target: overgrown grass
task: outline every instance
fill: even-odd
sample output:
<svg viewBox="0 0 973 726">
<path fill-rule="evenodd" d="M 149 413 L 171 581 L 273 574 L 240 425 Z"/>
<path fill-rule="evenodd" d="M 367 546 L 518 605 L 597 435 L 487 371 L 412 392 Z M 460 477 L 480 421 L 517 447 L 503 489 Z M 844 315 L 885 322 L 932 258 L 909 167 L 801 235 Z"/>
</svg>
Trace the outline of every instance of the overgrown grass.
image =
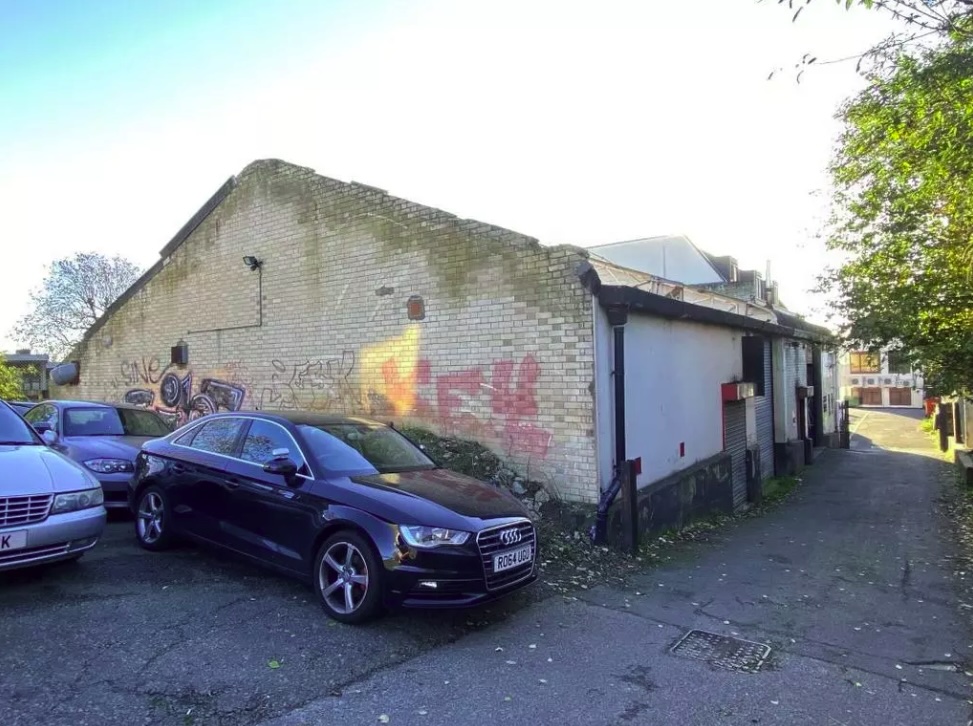
<svg viewBox="0 0 973 726">
<path fill-rule="evenodd" d="M 919 425 L 920 430 L 927 434 L 931 435 L 935 433 L 935 421 L 933 417 L 927 417 L 922 420 Z"/>
</svg>

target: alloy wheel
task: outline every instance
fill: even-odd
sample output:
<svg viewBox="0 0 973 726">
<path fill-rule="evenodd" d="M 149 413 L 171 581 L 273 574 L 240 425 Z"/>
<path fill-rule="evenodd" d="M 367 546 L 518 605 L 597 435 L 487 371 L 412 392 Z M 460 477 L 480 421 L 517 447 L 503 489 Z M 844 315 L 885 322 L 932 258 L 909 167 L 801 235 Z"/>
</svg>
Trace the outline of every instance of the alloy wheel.
<svg viewBox="0 0 973 726">
<path fill-rule="evenodd" d="M 140 539 L 147 544 L 154 544 L 162 537 L 164 522 L 164 505 L 161 497 L 157 492 L 151 491 L 144 495 L 139 505 L 137 526 Z"/>
<path fill-rule="evenodd" d="M 328 606 L 338 613 L 346 615 L 353 613 L 360 607 L 368 594 L 369 580 L 368 565 L 362 554 L 356 546 L 346 541 L 338 541 L 329 547 L 321 560 L 318 574 L 320 591 Z"/>
</svg>

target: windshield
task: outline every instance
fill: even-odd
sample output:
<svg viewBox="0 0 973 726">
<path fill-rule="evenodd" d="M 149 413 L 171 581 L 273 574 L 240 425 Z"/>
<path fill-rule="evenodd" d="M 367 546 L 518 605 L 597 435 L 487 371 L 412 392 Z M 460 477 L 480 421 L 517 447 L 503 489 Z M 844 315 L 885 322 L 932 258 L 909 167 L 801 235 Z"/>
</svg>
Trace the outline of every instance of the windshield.
<svg viewBox="0 0 973 726">
<path fill-rule="evenodd" d="M 403 472 L 436 468 L 435 464 L 413 444 L 389 427 L 349 423 L 339 423 L 316 426 L 304 425 L 298 426 L 306 441 L 312 455 L 322 467 L 331 474 L 350 476 L 366 474 Z"/>
<path fill-rule="evenodd" d="M 0 444 L 33 445 L 37 445 L 41 443 L 36 435 L 23 418 L 4 403 L 0 403 Z"/>
<path fill-rule="evenodd" d="M 127 436 L 160 437 L 169 434 L 170 430 L 161 417 L 151 411 L 119 408 L 101 407 L 103 408 L 73 408 L 64 410 L 64 436 Z"/>
</svg>

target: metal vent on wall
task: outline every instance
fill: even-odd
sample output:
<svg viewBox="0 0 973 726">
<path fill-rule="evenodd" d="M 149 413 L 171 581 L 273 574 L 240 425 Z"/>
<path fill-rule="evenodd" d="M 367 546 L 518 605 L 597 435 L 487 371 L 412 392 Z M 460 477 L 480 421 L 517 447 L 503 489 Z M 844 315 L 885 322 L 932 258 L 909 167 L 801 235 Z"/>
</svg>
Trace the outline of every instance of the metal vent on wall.
<svg viewBox="0 0 973 726">
<path fill-rule="evenodd" d="M 854 387 L 855 386 L 859 385 L 859 378 L 851 378 L 851 383 Z"/>
</svg>

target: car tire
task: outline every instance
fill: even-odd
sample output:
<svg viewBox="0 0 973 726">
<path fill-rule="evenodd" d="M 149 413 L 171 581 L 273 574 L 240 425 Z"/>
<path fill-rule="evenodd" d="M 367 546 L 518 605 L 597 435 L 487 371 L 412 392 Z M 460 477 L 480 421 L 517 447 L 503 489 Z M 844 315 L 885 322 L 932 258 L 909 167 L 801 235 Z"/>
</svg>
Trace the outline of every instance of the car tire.
<svg viewBox="0 0 973 726">
<path fill-rule="evenodd" d="M 140 546 L 147 550 L 154 551 L 159 551 L 167 549 L 173 545 L 173 536 L 169 525 L 171 521 L 169 504 L 164 492 L 158 486 L 150 486 L 139 492 L 135 513 L 135 529 L 136 537 Z"/>
<path fill-rule="evenodd" d="M 381 611 L 384 580 L 382 565 L 370 541 L 355 530 L 341 530 L 330 537 L 321 545 L 315 558 L 312 584 L 324 609 L 332 619 L 348 624 L 360 624 L 376 617 Z"/>
</svg>

